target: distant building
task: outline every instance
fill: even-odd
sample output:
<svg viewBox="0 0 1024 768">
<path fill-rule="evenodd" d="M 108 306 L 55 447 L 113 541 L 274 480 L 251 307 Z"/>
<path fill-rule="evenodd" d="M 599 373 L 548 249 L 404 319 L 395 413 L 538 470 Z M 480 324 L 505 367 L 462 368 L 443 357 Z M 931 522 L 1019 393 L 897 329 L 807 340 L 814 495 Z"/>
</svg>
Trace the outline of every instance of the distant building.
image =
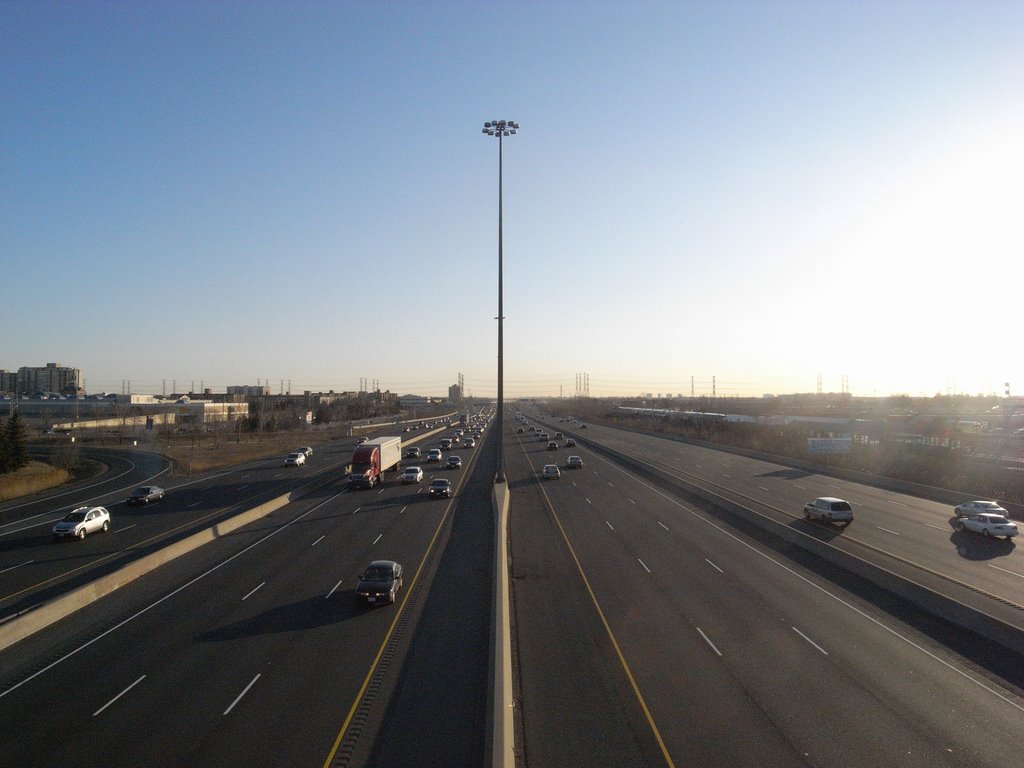
<svg viewBox="0 0 1024 768">
<path fill-rule="evenodd" d="M 462 387 L 458 384 L 453 384 L 448 389 L 448 400 L 452 402 L 461 402 L 463 398 Z"/>
<path fill-rule="evenodd" d="M 270 395 L 270 390 L 269 386 L 263 385 L 239 385 L 237 386 L 228 386 L 225 392 L 229 395 L 242 395 L 246 397 L 261 397 Z"/>
<path fill-rule="evenodd" d="M 65 390 L 78 391 L 82 390 L 82 378 L 80 369 L 60 366 L 60 363 L 48 363 L 42 367 L 20 367 L 16 375 L 15 390 L 20 394 L 30 394 L 38 392 L 59 393 Z"/>
<path fill-rule="evenodd" d="M 8 371 L 0 369 L 0 392 L 15 393 L 17 390 L 17 373 L 12 371 Z"/>
</svg>

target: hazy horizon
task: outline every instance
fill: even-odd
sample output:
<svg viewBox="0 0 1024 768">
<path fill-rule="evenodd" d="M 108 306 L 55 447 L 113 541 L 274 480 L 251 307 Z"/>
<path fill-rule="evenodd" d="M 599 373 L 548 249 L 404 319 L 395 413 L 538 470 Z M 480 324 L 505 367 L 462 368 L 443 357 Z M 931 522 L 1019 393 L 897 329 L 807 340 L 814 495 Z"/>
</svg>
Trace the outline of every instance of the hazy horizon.
<svg viewBox="0 0 1024 768">
<path fill-rule="evenodd" d="M 707 3 L 340 4 L 313 2 L 91 4 L 8 2 L 1 5 L 0 248 L 5 269 L 0 370 L 57 362 L 81 369 L 88 391 L 159 393 L 173 382 L 222 389 L 267 380 L 272 391 L 358 390 L 363 378 L 395 393 L 442 394 L 464 374 L 467 394 L 492 398 L 496 391 L 497 141 L 480 133 L 486 119 L 516 119 L 523 130 L 504 141 L 505 395 L 515 397 L 573 395 L 583 373 L 592 396 L 632 396 L 648 392 L 760 396 L 822 390 L 868 396 L 909 395 L 1024 393 L 1024 365 L 1011 302 L 1024 282 L 1024 5 L 1015 2 Z"/>
</svg>

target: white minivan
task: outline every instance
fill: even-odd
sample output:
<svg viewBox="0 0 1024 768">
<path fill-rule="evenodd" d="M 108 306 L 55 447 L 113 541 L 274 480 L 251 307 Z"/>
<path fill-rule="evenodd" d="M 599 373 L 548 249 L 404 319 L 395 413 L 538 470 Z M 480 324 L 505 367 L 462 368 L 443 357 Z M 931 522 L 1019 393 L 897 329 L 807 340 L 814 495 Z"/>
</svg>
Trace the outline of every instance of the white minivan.
<svg viewBox="0 0 1024 768">
<path fill-rule="evenodd" d="M 852 522 L 854 516 L 852 507 L 849 502 L 835 497 L 820 497 L 805 505 L 804 510 L 804 515 L 807 520 L 816 519 L 828 522 Z"/>
</svg>

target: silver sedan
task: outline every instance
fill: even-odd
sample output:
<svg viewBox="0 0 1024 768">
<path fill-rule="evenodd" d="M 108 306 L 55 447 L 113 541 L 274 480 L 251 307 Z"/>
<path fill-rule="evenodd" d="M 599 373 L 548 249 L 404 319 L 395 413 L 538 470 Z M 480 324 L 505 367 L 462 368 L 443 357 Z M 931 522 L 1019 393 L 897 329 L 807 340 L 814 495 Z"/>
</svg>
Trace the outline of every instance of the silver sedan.
<svg viewBox="0 0 1024 768">
<path fill-rule="evenodd" d="M 990 513 L 980 513 L 958 520 L 958 527 L 962 530 L 980 533 L 987 537 L 1000 536 L 1008 539 L 1017 535 L 1018 531 L 1017 525 L 1002 515 Z"/>
</svg>

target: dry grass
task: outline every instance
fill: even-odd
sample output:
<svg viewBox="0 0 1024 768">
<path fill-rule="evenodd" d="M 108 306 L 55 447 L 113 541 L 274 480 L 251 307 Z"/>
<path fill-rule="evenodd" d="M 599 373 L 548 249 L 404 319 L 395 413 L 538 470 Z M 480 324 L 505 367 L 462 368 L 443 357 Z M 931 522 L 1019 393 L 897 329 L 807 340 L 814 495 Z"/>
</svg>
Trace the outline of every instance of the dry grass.
<svg viewBox="0 0 1024 768">
<path fill-rule="evenodd" d="M 6 501 L 39 492 L 63 484 L 71 478 L 67 470 L 57 469 L 40 461 L 31 461 L 27 466 L 13 473 L 0 475 L 0 501 Z"/>
<path fill-rule="evenodd" d="M 158 450 L 176 462 L 175 474 L 186 475 L 235 465 L 267 457 L 278 456 L 283 460 L 287 453 L 305 445 L 316 447 L 341 437 L 343 433 L 339 429 L 337 436 L 327 432 L 319 432 L 312 436 L 309 432 L 279 433 L 258 437 L 243 437 L 239 443 L 234 439 L 216 438 L 209 436 L 194 442 L 188 439 L 168 444 L 162 441 L 158 444 Z"/>
</svg>

